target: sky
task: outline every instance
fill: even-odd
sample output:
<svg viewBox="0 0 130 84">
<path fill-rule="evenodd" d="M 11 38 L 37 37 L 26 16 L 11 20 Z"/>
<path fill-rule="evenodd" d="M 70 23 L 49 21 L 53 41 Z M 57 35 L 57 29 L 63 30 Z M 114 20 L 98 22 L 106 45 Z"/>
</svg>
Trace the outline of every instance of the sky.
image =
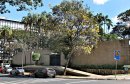
<svg viewBox="0 0 130 84">
<path fill-rule="evenodd" d="M 118 17 L 116 16 L 122 12 L 126 11 L 126 10 L 130 9 L 130 0 L 82 0 L 84 1 L 84 5 L 86 5 L 87 3 L 87 5 L 94 14 L 101 13 L 103 13 L 103 15 L 108 15 L 111 20 L 112 20 L 113 24 L 114 24 L 118 21 L 116 17 Z M 21 21 L 23 16 L 26 16 L 28 12 L 26 11 L 19 11 L 21 12 L 15 11 L 17 10 L 13 7 L 9 6 L 6 6 L 10 9 L 11 13 L 1 14 L 0 13 L 0 18 L 3 18 L 12 20 Z M 44 6 L 39 8 L 36 8 L 38 9 L 31 12 L 34 13 L 40 13 L 44 11 L 51 12 L 50 6 L 51 7 L 52 7 L 61 3 L 63 1 L 61 0 L 43 0 Z"/>
</svg>

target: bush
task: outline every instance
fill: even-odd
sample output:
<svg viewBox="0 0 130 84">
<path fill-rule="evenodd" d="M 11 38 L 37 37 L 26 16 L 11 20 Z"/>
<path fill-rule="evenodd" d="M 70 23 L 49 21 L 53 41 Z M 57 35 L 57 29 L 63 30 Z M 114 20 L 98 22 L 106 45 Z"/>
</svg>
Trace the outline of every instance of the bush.
<svg viewBox="0 0 130 84">
<path fill-rule="evenodd" d="M 86 69 L 115 69 L 117 67 L 114 65 L 104 64 L 106 65 L 73 65 L 69 66 L 70 68 L 79 69 L 77 70 Z M 117 68 L 119 70 L 124 70 L 123 65 L 118 65 Z"/>
<path fill-rule="evenodd" d="M 115 74 L 115 70 L 116 66 L 114 65 L 109 65 L 105 64 L 107 65 L 71 65 L 70 67 L 74 69 L 85 71 L 91 73 L 103 75 L 110 75 Z M 123 65 L 118 65 L 117 75 L 118 74 L 124 74 L 124 70 Z"/>
</svg>

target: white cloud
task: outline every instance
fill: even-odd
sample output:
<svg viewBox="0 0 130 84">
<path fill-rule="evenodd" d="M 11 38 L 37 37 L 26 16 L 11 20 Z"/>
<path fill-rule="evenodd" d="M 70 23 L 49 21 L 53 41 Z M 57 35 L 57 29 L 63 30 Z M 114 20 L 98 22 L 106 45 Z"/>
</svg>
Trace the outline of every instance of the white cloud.
<svg viewBox="0 0 130 84">
<path fill-rule="evenodd" d="M 5 19 L 7 17 L 0 16 L 0 19 Z"/>
<path fill-rule="evenodd" d="M 110 0 L 93 0 L 93 4 L 94 3 L 98 5 L 102 5 L 109 1 Z"/>
<path fill-rule="evenodd" d="M 114 17 L 111 19 L 114 24 L 118 23 L 116 22 L 120 22 L 120 21 L 117 17 L 116 15 L 115 17 Z"/>
</svg>

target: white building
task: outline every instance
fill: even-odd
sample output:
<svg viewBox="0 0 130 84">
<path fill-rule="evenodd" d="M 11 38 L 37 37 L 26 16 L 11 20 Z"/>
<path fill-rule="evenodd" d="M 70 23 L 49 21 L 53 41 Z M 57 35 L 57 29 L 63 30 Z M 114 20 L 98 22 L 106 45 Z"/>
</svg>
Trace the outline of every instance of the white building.
<svg viewBox="0 0 130 84">
<path fill-rule="evenodd" d="M 25 29 L 24 24 L 24 23 L 18 21 L 3 19 L 5 18 L 1 19 L 3 18 L 0 18 L 0 28 L 4 27 L 5 26 L 6 26 L 12 29 L 17 30 L 24 30 Z M 12 60 L 12 54 L 8 53 L 5 53 L 3 57 L 3 48 L 4 50 L 2 42 L 0 39 L 0 62 L 1 64 L 3 60 Z"/>
<path fill-rule="evenodd" d="M 0 19 L 0 28 L 4 27 L 2 26 L 7 26 L 11 28 L 11 29 L 24 30 L 25 28 L 24 27 L 24 23 L 17 21 L 10 20 L 4 19 Z"/>
</svg>

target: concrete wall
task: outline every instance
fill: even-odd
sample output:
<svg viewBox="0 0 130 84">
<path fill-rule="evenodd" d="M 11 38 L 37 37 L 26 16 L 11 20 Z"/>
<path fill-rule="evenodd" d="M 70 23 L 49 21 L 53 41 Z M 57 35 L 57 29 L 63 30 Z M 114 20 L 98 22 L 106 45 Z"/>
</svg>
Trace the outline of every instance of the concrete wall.
<svg viewBox="0 0 130 84">
<path fill-rule="evenodd" d="M 129 40 L 117 40 L 113 41 L 109 41 L 98 43 L 97 47 L 90 53 L 92 54 L 86 54 L 81 50 L 79 48 L 79 50 L 75 52 L 74 56 L 72 58 L 71 63 L 74 65 L 99 65 L 110 64 L 115 65 L 114 54 L 114 50 L 120 50 L 120 54 L 121 58 L 118 62 L 118 64 L 122 65 L 123 64 L 130 64 L 130 49 Z M 22 56 L 23 58 L 23 64 L 34 64 L 34 61 L 32 61 L 31 54 L 32 51 L 25 51 L 25 53 L 21 52 L 17 54 L 17 55 L 13 57 L 13 63 L 16 64 L 22 64 Z M 39 60 L 39 64 L 50 65 L 50 59 L 51 51 L 47 49 L 42 50 L 42 49 L 38 51 L 41 53 L 41 59 Z M 65 59 L 63 54 L 61 54 L 61 65 L 65 65 Z"/>
<path fill-rule="evenodd" d="M 13 64 L 18 64 L 18 65 L 22 64 L 22 60 L 23 60 L 23 64 L 32 64 L 36 63 L 32 60 L 31 53 L 33 50 L 27 50 L 29 51 L 20 52 L 16 55 L 13 57 Z M 50 56 L 52 52 L 50 50 L 46 49 L 41 49 L 37 51 L 40 52 L 41 56 L 41 57 L 38 63 L 44 65 L 50 65 Z M 61 55 L 60 59 L 61 57 L 60 62 L 61 60 L 61 65 L 64 65 L 65 63 L 64 55 L 62 53 Z"/>
<path fill-rule="evenodd" d="M 114 54 L 114 50 L 120 50 L 121 53 L 120 54 L 121 58 L 119 62 L 118 60 L 118 64 L 130 64 L 130 49 L 129 40 L 116 40 L 114 41 L 108 41 L 100 43 L 96 46 L 98 47 L 94 49 L 91 54 L 86 54 L 82 51 L 80 50 L 75 52 L 74 57 L 73 55 L 72 61 L 71 61 L 73 65 L 101 65 L 108 64 L 115 65 Z"/>
</svg>

